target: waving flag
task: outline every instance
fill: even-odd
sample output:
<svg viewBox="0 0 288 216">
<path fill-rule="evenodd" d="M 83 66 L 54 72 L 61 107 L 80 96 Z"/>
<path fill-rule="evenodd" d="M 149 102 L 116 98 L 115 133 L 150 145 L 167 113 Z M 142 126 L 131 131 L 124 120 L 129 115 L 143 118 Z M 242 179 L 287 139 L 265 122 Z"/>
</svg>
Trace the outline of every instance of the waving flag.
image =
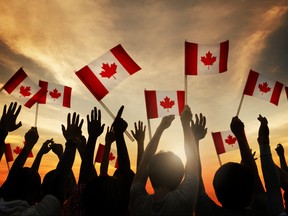
<svg viewBox="0 0 288 216">
<path fill-rule="evenodd" d="M 127 53 L 120 44 L 115 47 L 98 58 L 75 73 L 78 77 L 90 91 L 94 96 L 98 100 L 100 100 L 104 97 L 115 87 L 126 78 L 135 73 L 141 69 Z"/>
<path fill-rule="evenodd" d="M 118 168 L 118 167 L 117 150 L 111 148 L 110 150 L 109 157 L 109 165 L 114 166 L 112 167 Z M 97 154 L 96 152 L 95 162 L 100 163 L 102 162 L 102 160 L 104 152 L 105 145 L 104 145 L 100 143 L 98 147 Z"/>
<path fill-rule="evenodd" d="M 243 94 L 256 97 L 270 102 L 271 103 L 275 105 L 278 105 L 279 100 L 282 89 L 284 85 L 281 83 L 277 81 L 272 80 L 264 76 L 259 74 L 259 73 L 252 70 L 250 70 Z"/>
<path fill-rule="evenodd" d="M 239 149 L 239 146 L 237 140 L 232 131 L 222 131 L 220 132 L 212 132 L 212 136 L 217 154 L 223 154 L 223 153 L 237 149 Z"/>
<path fill-rule="evenodd" d="M 6 83 L 3 87 L 7 92 L 8 93 L 14 97 L 23 104 L 27 107 L 30 108 L 45 94 L 45 91 L 35 84 L 28 76 L 23 69 L 24 68 L 20 68 Z"/>
<path fill-rule="evenodd" d="M 70 108 L 71 100 L 71 96 L 72 88 L 70 87 L 52 83 L 49 83 L 45 81 L 39 80 L 39 86 L 45 90 L 46 94 L 39 99 L 38 103 L 45 104 L 54 104 Z"/>
<path fill-rule="evenodd" d="M 20 146 L 16 144 L 6 143 L 5 146 L 5 151 L 6 161 L 9 162 L 14 161 L 18 155 L 19 155 L 23 148 L 23 147 Z M 33 155 L 32 151 L 31 151 L 28 156 L 29 158 L 33 157 Z M 24 144 L 25 146 L 25 141 Z"/>
<path fill-rule="evenodd" d="M 147 117 L 148 119 L 157 118 L 165 116 L 172 114 L 176 115 L 180 115 L 182 111 L 185 104 L 185 92 L 183 91 L 160 91 L 150 90 L 146 90 L 144 91 L 146 104 Z"/>
<path fill-rule="evenodd" d="M 208 75 L 222 73 L 227 71 L 228 54 L 229 48 L 229 40 L 218 44 L 207 45 L 188 42 L 185 42 L 185 75 Z"/>
</svg>

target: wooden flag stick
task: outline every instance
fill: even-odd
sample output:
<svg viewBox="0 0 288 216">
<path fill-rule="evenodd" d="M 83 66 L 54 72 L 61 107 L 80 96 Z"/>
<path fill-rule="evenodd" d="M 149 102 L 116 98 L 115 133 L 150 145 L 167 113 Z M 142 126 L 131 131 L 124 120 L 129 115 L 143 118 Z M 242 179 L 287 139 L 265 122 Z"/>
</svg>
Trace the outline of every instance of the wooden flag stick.
<svg viewBox="0 0 288 216">
<path fill-rule="evenodd" d="M 6 154 L 5 155 L 6 162 L 7 164 L 8 170 L 10 173 L 10 166 L 8 161 L 7 160 Z M 5 147 L 6 149 L 6 145 L 5 143 Z"/>
<path fill-rule="evenodd" d="M 98 101 L 101 105 L 112 118 L 115 119 L 115 116 L 113 114 L 103 102 L 99 100 L 100 101 Z M 128 131 L 126 129 L 125 133 L 132 142 L 134 141 L 134 138 L 130 135 Z"/>
<path fill-rule="evenodd" d="M 184 78 L 184 83 L 185 97 L 185 104 L 187 105 L 188 104 L 187 97 L 187 76 L 185 73 Z"/>
<path fill-rule="evenodd" d="M 148 127 L 149 137 L 151 141 L 152 135 L 151 130 L 150 119 L 148 118 L 147 120 L 148 124 Z"/>
<path fill-rule="evenodd" d="M 222 163 L 219 155 L 217 154 L 218 160 L 221 167 L 222 165 Z"/>
<path fill-rule="evenodd" d="M 4 89 L 4 85 L 0 88 L 0 92 Z"/>
<path fill-rule="evenodd" d="M 244 94 L 242 94 L 242 95 L 239 106 L 237 112 L 236 116 L 238 117 L 240 112 L 240 108 L 241 109 L 244 97 Z"/>
<path fill-rule="evenodd" d="M 36 105 L 35 118 L 35 122 L 34 126 L 37 127 L 38 113 L 38 107 L 39 105 L 37 101 Z"/>
</svg>

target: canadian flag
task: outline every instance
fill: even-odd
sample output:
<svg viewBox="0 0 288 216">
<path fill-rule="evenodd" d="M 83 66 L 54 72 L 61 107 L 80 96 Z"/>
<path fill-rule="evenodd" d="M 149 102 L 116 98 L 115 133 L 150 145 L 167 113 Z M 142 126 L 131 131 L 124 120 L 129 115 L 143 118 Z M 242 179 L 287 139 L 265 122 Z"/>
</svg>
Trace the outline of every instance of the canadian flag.
<svg viewBox="0 0 288 216">
<path fill-rule="evenodd" d="M 117 150 L 111 148 L 110 150 L 109 157 L 109 165 L 114 166 L 112 167 L 118 168 L 118 167 Z M 95 159 L 95 162 L 100 163 L 102 162 L 102 160 L 104 152 L 105 145 L 104 145 L 100 143 L 98 147 Z"/>
<path fill-rule="evenodd" d="M 70 108 L 71 100 L 71 96 L 72 88 L 67 86 L 56 84 L 40 80 L 39 81 L 39 86 L 45 90 L 46 92 L 46 94 L 39 99 L 38 103 L 45 104 L 49 103 L 50 104 L 54 104 Z"/>
<path fill-rule="evenodd" d="M 78 77 L 90 91 L 94 96 L 98 100 L 100 100 L 104 97 L 115 87 L 121 82 L 128 77 L 141 69 L 127 53 L 120 44 L 115 47 L 111 49 L 95 60 L 75 73 Z"/>
<path fill-rule="evenodd" d="M 16 144 L 6 143 L 5 146 L 5 153 L 6 161 L 9 162 L 14 161 L 18 155 L 19 155 L 23 148 L 23 147 L 20 146 Z M 31 151 L 28 156 L 29 158 L 33 157 L 33 155 L 32 151 Z M 24 144 L 25 146 L 25 141 Z"/>
<path fill-rule="evenodd" d="M 216 150 L 216 151 L 218 155 L 230 151 L 237 149 L 239 149 L 239 146 L 237 140 L 232 131 L 223 131 L 219 132 L 212 132 L 212 136 Z"/>
<path fill-rule="evenodd" d="M 180 115 L 184 107 L 185 103 L 185 91 L 162 91 L 150 90 L 146 90 L 144 91 L 146 104 L 147 117 L 148 119 L 157 118 L 165 116 L 172 114 L 176 115 Z"/>
<path fill-rule="evenodd" d="M 4 85 L 3 88 L 11 95 L 27 107 L 30 108 L 45 94 L 45 91 L 34 83 L 28 76 L 23 69 L 24 68 L 20 68 Z"/>
<path fill-rule="evenodd" d="M 219 44 L 198 44 L 185 41 L 185 75 L 208 75 L 222 73 L 227 71 L 228 54 L 229 48 L 229 40 L 222 42 Z"/>
<path fill-rule="evenodd" d="M 284 85 L 281 83 L 277 81 L 275 81 L 264 76 L 259 74 L 259 73 L 252 70 L 250 70 L 246 83 L 243 94 L 256 97 L 270 102 L 271 103 L 275 105 L 278 105 L 279 100 L 282 89 Z"/>
</svg>

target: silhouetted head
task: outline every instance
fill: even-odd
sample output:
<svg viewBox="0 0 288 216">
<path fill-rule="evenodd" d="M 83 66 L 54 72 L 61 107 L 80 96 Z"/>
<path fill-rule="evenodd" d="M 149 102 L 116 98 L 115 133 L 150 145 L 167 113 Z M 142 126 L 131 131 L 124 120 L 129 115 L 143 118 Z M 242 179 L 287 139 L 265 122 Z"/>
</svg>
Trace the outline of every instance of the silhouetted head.
<svg viewBox="0 0 288 216">
<path fill-rule="evenodd" d="M 216 172 L 214 176 L 213 183 L 214 188 L 217 198 L 223 207 L 230 209 L 242 209 L 251 205 L 253 198 L 254 184 L 254 180 L 252 172 L 248 168 L 238 163 L 230 162 L 221 166 Z"/>
<path fill-rule="evenodd" d="M 152 185 L 154 189 L 164 187 L 168 188 L 170 190 L 174 190 L 181 182 L 183 178 L 184 174 L 184 166 L 181 160 L 177 155 L 170 151 L 166 152 L 161 151 L 153 156 L 148 165 L 148 174 Z"/>
<path fill-rule="evenodd" d="M 85 210 L 86 215 L 95 215 L 95 210 L 97 211 L 97 215 L 103 213 L 103 215 L 123 215 L 125 210 L 126 205 L 123 203 L 122 196 L 121 184 L 117 177 L 110 176 L 107 175 L 103 176 L 95 177 L 88 182 L 85 188 L 83 195 L 83 203 Z"/>
<path fill-rule="evenodd" d="M 3 184 L 1 188 L 1 192 L 3 197 L 5 201 L 20 200 L 25 200 L 30 204 L 34 204 L 37 200 L 40 190 L 41 182 L 41 178 L 38 172 L 33 171 L 31 168 L 26 167 L 22 168 L 21 168 L 14 172 L 9 174 L 6 181 Z"/>
<path fill-rule="evenodd" d="M 44 195 L 49 194 L 52 188 L 56 186 L 54 186 L 55 182 L 55 179 L 56 169 L 53 169 L 46 173 L 43 179 L 41 186 L 41 190 L 42 196 L 46 196 Z M 76 185 L 76 183 L 72 174 L 70 174 L 68 178 L 68 180 L 64 197 L 64 200 L 66 200 L 73 192 Z"/>
</svg>

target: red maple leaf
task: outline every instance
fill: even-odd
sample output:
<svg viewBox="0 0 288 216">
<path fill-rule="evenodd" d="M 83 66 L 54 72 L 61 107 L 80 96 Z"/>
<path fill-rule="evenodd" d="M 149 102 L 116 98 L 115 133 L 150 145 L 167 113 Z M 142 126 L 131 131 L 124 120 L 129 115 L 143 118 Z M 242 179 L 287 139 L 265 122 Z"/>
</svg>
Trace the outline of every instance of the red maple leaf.
<svg viewBox="0 0 288 216">
<path fill-rule="evenodd" d="M 54 100 L 54 102 L 56 98 L 57 100 L 61 95 L 61 94 L 56 88 L 54 89 L 52 90 L 54 91 L 50 91 L 49 94 Z"/>
<path fill-rule="evenodd" d="M 169 113 L 169 108 L 171 108 L 175 105 L 175 101 L 171 100 L 167 95 L 161 102 L 160 100 L 160 104 L 165 110 L 166 108 Z"/>
<path fill-rule="evenodd" d="M 112 75 L 114 79 L 116 79 L 113 75 L 117 73 L 116 71 L 117 67 L 118 66 L 114 63 L 109 65 L 108 63 L 102 63 L 102 69 L 103 69 L 100 74 L 103 77 L 107 77 L 109 79 Z"/>
<path fill-rule="evenodd" d="M 268 83 L 266 82 L 263 83 L 258 85 L 259 90 L 262 92 L 262 96 L 264 92 L 265 93 L 266 93 L 270 91 L 271 89 L 268 85 Z"/>
<path fill-rule="evenodd" d="M 209 65 L 214 65 L 212 64 L 216 61 L 216 57 L 214 55 L 212 58 L 212 54 L 209 50 L 207 54 L 206 52 L 206 56 L 201 56 L 201 61 L 205 64 L 203 65 L 208 65 L 208 71 L 209 69 Z"/>
<path fill-rule="evenodd" d="M 31 88 L 30 86 L 23 86 L 23 84 L 20 88 L 20 95 L 21 93 L 20 98 L 22 94 L 25 98 L 25 96 L 30 96 L 31 94 L 30 89 L 31 91 L 30 87 Z"/>
<path fill-rule="evenodd" d="M 23 149 L 18 146 L 16 146 L 14 150 L 13 148 L 13 152 L 16 154 L 19 154 L 22 150 Z"/>
<path fill-rule="evenodd" d="M 116 158 L 112 152 L 110 152 L 109 156 L 109 160 L 112 161 Z"/>
<path fill-rule="evenodd" d="M 228 135 L 228 136 L 225 140 L 225 141 L 228 145 L 232 145 L 233 147 L 233 143 L 234 145 L 237 140 L 236 137 L 234 137 L 230 135 Z"/>
</svg>

